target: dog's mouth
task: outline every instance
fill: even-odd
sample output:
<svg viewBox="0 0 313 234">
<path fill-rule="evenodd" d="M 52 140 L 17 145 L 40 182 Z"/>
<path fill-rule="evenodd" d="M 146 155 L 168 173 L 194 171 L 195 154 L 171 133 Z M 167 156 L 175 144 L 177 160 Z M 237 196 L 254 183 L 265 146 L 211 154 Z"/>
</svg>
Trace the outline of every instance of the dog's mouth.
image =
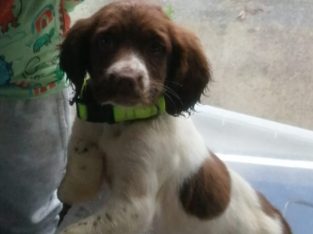
<svg viewBox="0 0 313 234">
<path fill-rule="evenodd" d="M 106 105 L 107 104 L 124 106 L 128 107 L 142 105 L 148 105 L 148 103 L 144 100 L 138 97 L 128 97 L 117 95 L 109 97 L 104 97 L 101 95 L 97 97 L 95 97 L 98 103 L 102 105 Z"/>
</svg>

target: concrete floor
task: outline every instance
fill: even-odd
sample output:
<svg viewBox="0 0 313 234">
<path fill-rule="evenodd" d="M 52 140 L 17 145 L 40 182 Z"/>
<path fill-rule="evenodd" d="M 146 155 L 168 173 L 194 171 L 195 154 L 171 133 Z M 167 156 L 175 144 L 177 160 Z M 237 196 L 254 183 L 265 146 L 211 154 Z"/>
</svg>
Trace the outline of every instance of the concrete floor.
<svg viewBox="0 0 313 234">
<path fill-rule="evenodd" d="M 212 65 L 214 78 L 206 97 L 203 98 L 203 103 L 243 113 L 297 126 L 313 130 L 313 13 L 313 1 L 309 0 L 227 0 L 158 0 L 162 3 L 172 4 L 174 11 L 174 20 L 188 27 L 200 37 Z M 74 19 L 88 16 L 109 0 L 86 0 L 75 11 L 72 15 Z"/>
</svg>

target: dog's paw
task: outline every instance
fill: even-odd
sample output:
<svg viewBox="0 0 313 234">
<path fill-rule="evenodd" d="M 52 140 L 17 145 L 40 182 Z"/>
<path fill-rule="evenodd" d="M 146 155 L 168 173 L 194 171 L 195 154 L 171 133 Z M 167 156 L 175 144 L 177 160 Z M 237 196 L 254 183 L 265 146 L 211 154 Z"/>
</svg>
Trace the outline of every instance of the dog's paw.
<svg viewBox="0 0 313 234">
<path fill-rule="evenodd" d="M 104 178 L 104 165 L 105 157 L 103 153 L 97 148 L 95 144 L 88 144 L 84 141 L 74 145 L 73 149 L 77 147 L 76 152 L 70 149 L 68 160 L 67 169 L 66 173 L 58 190 L 58 195 L 60 200 L 66 203 L 70 204 L 74 204 L 80 202 L 86 201 L 95 197 L 101 186 L 102 182 Z"/>
<path fill-rule="evenodd" d="M 82 220 L 77 223 L 75 223 L 69 226 L 63 230 L 60 234 L 91 234 L 95 233 L 93 229 L 92 231 L 92 227 L 90 221 L 91 220 L 85 219 L 83 220 Z"/>
<path fill-rule="evenodd" d="M 88 234 L 84 231 L 83 231 L 80 229 L 76 227 L 70 227 L 66 229 L 61 232 L 60 234 Z"/>
<path fill-rule="evenodd" d="M 68 227 L 59 234 L 87 234 L 84 229 L 83 227 L 82 229 L 83 225 L 84 224 L 79 225 L 75 224 L 76 225 L 72 225 Z"/>
</svg>

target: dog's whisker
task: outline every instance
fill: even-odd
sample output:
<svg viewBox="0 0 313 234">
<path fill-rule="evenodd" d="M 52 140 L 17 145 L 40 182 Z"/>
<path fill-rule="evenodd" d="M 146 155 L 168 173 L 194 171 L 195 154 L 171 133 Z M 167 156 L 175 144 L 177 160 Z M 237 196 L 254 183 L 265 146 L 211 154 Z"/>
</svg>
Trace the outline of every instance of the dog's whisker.
<svg viewBox="0 0 313 234">
<path fill-rule="evenodd" d="M 169 80 L 165 81 L 167 82 L 177 86 L 182 87 L 183 86 L 180 82 Z"/>
<path fill-rule="evenodd" d="M 172 98 L 171 96 L 166 93 L 164 95 L 174 106 L 175 104 L 175 103 Z"/>
<path fill-rule="evenodd" d="M 173 97 L 182 105 L 183 105 L 183 102 L 179 95 L 173 90 L 171 88 L 164 86 L 164 90 L 166 90 L 169 95 Z"/>
<path fill-rule="evenodd" d="M 164 94 L 168 99 L 170 99 L 172 104 L 175 105 L 175 103 L 173 99 L 177 100 L 180 105 L 183 105 L 183 103 L 180 97 L 173 89 L 166 85 L 160 82 L 156 82 L 156 81 L 152 83 L 151 84 L 151 88 L 155 88 L 160 90 L 164 90 L 165 91 Z"/>
</svg>

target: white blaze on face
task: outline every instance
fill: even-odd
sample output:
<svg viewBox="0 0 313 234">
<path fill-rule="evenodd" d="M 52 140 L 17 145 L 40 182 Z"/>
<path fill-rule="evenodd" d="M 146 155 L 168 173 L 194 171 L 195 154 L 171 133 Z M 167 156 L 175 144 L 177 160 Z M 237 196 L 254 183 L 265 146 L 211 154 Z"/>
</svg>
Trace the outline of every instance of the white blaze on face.
<svg viewBox="0 0 313 234">
<path fill-rule="evenodd" d="M 126 75 L 129 77 L 133 76 L 135 78 L 141 77 L 142 78 L 137 81 L 142 83 L 141 84 L 144 90 L 144 92 L 148 91 L 150 83 L 150 79 L 148 70 L 145 63 L 143 59 L 135 53 L 134 52 L 130 52 L 130 53 L 125 54 L 117 59 L 107 70 L 107 75 L 109 76 L 113 74 L 118 75 L 116 76 L 122 75 Z"/>
</svg>

